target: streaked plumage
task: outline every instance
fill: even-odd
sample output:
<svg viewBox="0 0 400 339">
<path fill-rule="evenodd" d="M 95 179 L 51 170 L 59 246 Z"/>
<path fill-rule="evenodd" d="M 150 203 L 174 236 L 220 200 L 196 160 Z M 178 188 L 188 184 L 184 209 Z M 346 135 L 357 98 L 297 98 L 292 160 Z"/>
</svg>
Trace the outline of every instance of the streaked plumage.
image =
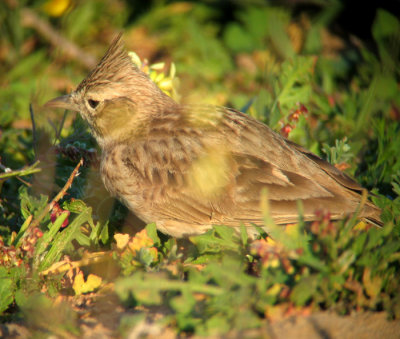
<svg viewBox="0 0 400 339">
<path fill-rule="evenodd" d="M 54 99 L 46 105 L 54 107 L 62 107 L 78 111 L 89 124 L 102 150 L 101 173 L 106 188 L 146 222 L 156 222 L 158 229 L 168 234 L 179 237 L 202 233 L 212 225 L 221 224 L 235 227 L 254 224 L 262 226 L 263 220 L 260 205 L 261 189 L 267 188 L 272 217 L 277 224 L 293 223 L 298 220 L 297 199 L 303 202 L 305 220 L 314 220 L 316 210 L 330 211 L 333 219 L 340 219 L 355 212 L 360 203 L 362 187 L 342 172 L 310 152 L 278 135 L 267 126 L 251 117 L 235 110 L 221 107 L 180 105 L 166 95 L 142 72 L 131 61 L 124 49 L 119 36 L 112 44 L 100 63 L 70 95 Z M 359 216 L 379 224 L 380 210 L 370 202 L 366 202 Z"/>
</svg>

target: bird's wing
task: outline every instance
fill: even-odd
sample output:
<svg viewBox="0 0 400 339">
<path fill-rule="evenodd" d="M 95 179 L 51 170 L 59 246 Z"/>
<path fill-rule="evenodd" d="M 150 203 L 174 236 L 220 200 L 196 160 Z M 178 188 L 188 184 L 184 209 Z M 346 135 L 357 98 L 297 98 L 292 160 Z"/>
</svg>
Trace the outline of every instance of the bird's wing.
<svg viewBox="0 0 400 339">
<path fill-rule="evenodd" d="M 339 170 L 334 166 L 328 162 L 322 159 L 313 153 L 299 145 L 289 140 L 285 140 L 290 146 L 303 154 L 318 165 L 318 166 L 339 183 L 344 186 L 352 190 L 358 191 L 362 191 L 363 187 L 356 182 L 350 177 L 345 173 Z"/>
<path fill-rule="evenodd" d="M 356 210 L 359 199 L 358 193 L 352 192 L 362 188 L 331 165 L 297 145 L 286 140 L 273 132 L 269 127 L 242 113 L 225 109 L 217 109 L 217 115 L 204 108 L 203 120 L 196 119 L 194 127 L 186 125 L 181 129 L 177 129 L 158 138 L 156 134 L 142 143 L 136 143 L 134 153 L 142 152 L 142 160 L 136 159 L 131 155 L 131 160 L 139 169 L 144 183 L 140 189 L 147 200 L 144 206 L 149 206 L 159 218 L 194 224 L 223 224 L 237 226 L 243 223 L 263 224 L 260 202 L 262 191 L 265 187 L 271 207 L 271 214 L 276 223 L 285 223 L 296 222 L 298 218 L 298 210 L 297 201 L 302 201 L 305 219 L 312 220 L 316 209 L 329 210 L 334 218 L 340 218 Z M 209 116 L 213 117 L 217 116 L 217 120 L 207 123 Z"/>
</svg>

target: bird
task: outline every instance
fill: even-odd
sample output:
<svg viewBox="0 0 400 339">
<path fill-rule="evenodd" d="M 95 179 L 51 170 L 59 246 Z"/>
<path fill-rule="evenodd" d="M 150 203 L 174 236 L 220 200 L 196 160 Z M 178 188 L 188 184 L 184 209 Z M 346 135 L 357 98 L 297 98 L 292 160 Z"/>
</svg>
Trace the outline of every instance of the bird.
<svg viewBox="0 0 400 339">
<path fill-rule="evenodd" d="M 382 225 L 380 217 L 381 210 L 368 199 L 361 204 L 364 188 L 349 176 L 315 154 L 275 132 L 270 127 L 247 114 L 231 108 L 197 104 L 180 104 L 160 90 L 154 82 L 134 64 L 124 47 L 121 33 L 114 40 L 99 63 L 71 93 L 48 101 L 44 106 L 52 108 L 62 108 L 78 112 L 87 123 L 101 150 L 100 174 L 106 189 L 146 223 L 155 222 L 158 230 L 173 237 L 188 237 L 204 233 L 215 225 L 225 225 L 238 230 L 244 226 L 253 237 L 254 225 L 264 228 L 268 232 L 261 200 L 263 195 L 267 197 L 270 217 L 275 225 L 285 225 L 299 222 L 298 202 L 301 202 L 304 222 L 317 220 L 316 211 L 328 211 L 332 220 L 341 220 L 358 213 L 358 218 L 377 225 Z"/>
</svg>

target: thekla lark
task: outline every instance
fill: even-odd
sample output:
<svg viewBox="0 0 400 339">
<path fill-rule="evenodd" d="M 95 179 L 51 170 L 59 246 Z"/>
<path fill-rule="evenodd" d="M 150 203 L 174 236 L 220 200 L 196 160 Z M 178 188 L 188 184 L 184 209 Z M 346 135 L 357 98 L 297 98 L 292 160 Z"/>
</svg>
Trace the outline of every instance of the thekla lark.
<svg viewBox="0 0 400 339">
<path fill-rule="evenodd" d="M 302 202 L 305 221 L 315 220 L 315 210 L 329 211 L 333 219 L 341 219 L 354 213 L 360 204 L 362 187 L 344 173 L 309 151 L 277 134 L 266 125 L 245 114 L 233 109 L 211 106 L 181 105 L 162 92 L 132 61 L 123 47 L 121 36 L 117 36 L 99 63 L 72 93 L 49 101 L 46 106 L 63 108 L 79 112 L 87 122 L 102 151 L 101 160 L 101 176 L 106 188 L 146 223 L 155 222 L 159 230 L 176 237 L 187 236 L 202 233 L 214 225 L 227 225 L 233 227 L 247 226 L 250 234 L 255 230 L 252 225 L 264 226 L 263 213 L 260 203 L 262 192 L 267 192 L 271 216 L 276 224 L 295 223 L 298 219 L 297 200 Z M 379 208 L 367 200 L 359 213 L 359 218 L 381 225 Z"/>
</svg>

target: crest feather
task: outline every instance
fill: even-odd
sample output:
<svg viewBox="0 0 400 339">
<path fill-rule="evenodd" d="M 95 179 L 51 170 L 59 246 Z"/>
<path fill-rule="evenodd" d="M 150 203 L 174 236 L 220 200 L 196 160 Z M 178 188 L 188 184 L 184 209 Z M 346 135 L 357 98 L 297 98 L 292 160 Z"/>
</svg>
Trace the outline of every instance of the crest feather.
<svg viewBox="0 0 400 339">
<path fill-rule="evenodd" d="M 77 92 L 86 87 L 112 82 L 122 82 L 129 72 L 136 69 L 136 66 L 134 65 L 125 49 L 122 39 L 122 32 L 115 37 L 107 51 L 98 64 L 78 86 L 76 90 Z"/>
</svg>

